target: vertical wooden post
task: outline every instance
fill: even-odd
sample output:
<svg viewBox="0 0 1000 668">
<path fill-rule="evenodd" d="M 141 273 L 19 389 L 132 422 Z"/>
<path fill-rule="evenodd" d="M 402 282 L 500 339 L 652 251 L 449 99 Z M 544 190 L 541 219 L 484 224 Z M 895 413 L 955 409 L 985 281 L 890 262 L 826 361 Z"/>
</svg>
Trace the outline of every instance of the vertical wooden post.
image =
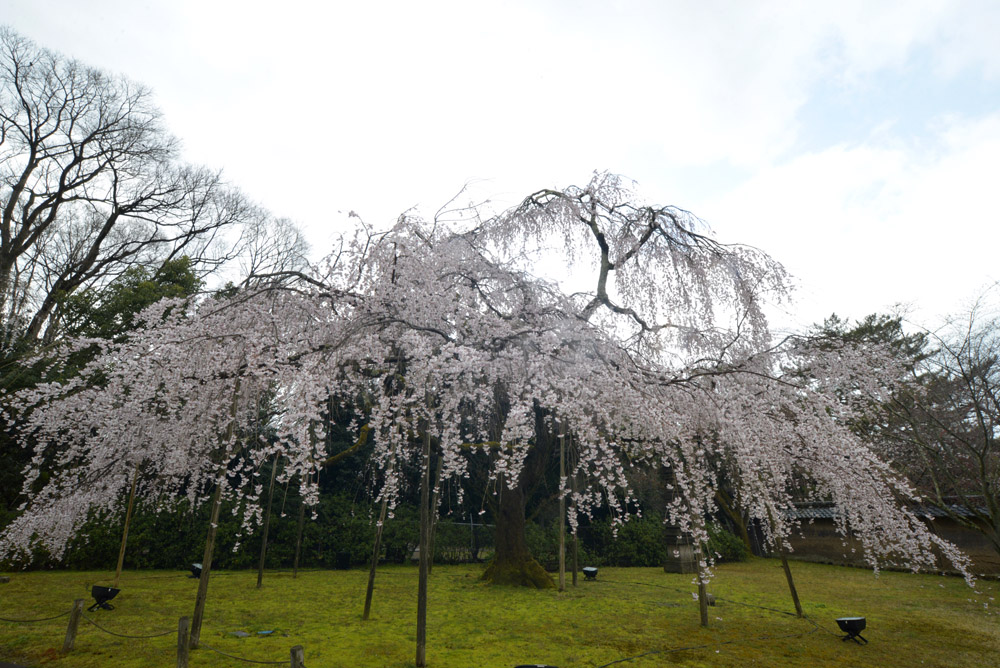
<svg viewBox="0 0 1000 668">
<path fill-rule="evenodd" d="M 216 482 L 216 486 L 204 554 L 202 562 L 202 568 L 191 627 L 190 640 L 190 648 L 197 648 L 199 643 L 201 627 L 203 619 L 211 569 L 215 538 L 217 533 L 219 514 L 222 502 L 223 486 L 226 474 L 226 469 L 224 465 L 219 465 L 217 472 L 219 478 Z M 241 381 L 238 375 L 234 386 L 229 415 L 229 420 L 223 436 L 220 440 L 221 449 L 225 449 L 232 440 L 235 432 Z"/>
<path fill-rule="evenodd" d="M 180 617 L 178 626 L 177 649 L 177 668 L 188 668 L 189 652 L 189 639 L 190 621 L 188 617 Z"/>
<path fill-rule="evenodd" d="M 579 523 L 577 523 L 577 528 L 573 535 L 572 580 L 572 584 L 575 588 L 577 586 L 577 582 L 579 567 L 579 535 Z M 571 480 L 571 488 L 574 495 L 576 491 L 576 477 L 575 473 Z"/>
<path fill-rule="evenodd" d="M 304 649 L 300 644 L 291 648 L 290 657 L 290 668 L 305 668 L 304 657 Z"/>
<path fill-rule="evenodd" d="M 698 593 L 700 617 L 700 623 L 702 627 L 708 627 L 708 595 L 705 574 L 703 564 L 705 561 L 703 545 L 699 545 L 697 554 L 695 556 L 697 560 Z"/>
<path fill-rule="evenodd" d="M 261 588 L 266 554 L 270 518 L 272 508 L 273 492 L 276 472 L 278 464 L 278 456 L 276 453 L 272 465 L 272 469 L 270 479 L 267 505 L 262 535 L 262 540 L 258 571 L 256 588 Z"/>
<path fill-rule="evenodd" d="M 565 568 L 566 564 L 565 553 L 565 526 L 566 506 L 563 485 L 565 478 L 565 425 L 560 421 L 558 426 L 560 431 L 559 438 L 559 513 L 559 572 L 558 577 L 559 589 L 560 593 L 565 591 Z"/>
<path fill-rule="evenodd" d="M 363 613 L 363 620 L 367 621 L 369 619 L 377 564 L 380 553 L 380 544 L 387 513 L 388 496 L 386 495 L 383 499 L 380 511 L 373 550 Z"/>
<path fill-rule="evenodd" d="M 700 614 L 700 623 L 702 627 L 708 627 L 708 601 L 707 588 L 702 579 L 702 574 L 699 569 L 698 578 L 699 578 L 698 587 L 699 608 Z"/>
<path fill-rule="evenodd" d="M 780 550 L 780 556 L 782 565 L 794 604 L 797 616 L 802 618 L 803 612 L 797 592 L 788 563 L 784 550 L 779 548 Z"/>
<path fill-rule="evenodd" d="M 420 495 L 420 520 L 419 569 L 417 615 L 417 640 L 415 664 L 418 668 L 424 668 L 426 664 L 426 642 L 427 596 L 429 565 L 429 556 L 430 510 L 429 505 L 430 489 L 430 429 L 431 425 L 429 403 L 428 399 L 428 416 L 421 460 L 422 469 Z"/>
<path fill-rule="evenodd" d="M 123 567 L 123 562 L 130 525 L 133 508 L 138 475 L 139 473 L 139 465 L 137 462 L 133 475 L 122 537 L 113 586 L 113 588 L 118 588 L 120 577 Z"/>
<path fill-rule="evenodd" d="M 300 504 L 300 508 L 297 527 L 295 552 L 293 566 L 293 578 L 297 578 L 297 574 L 299 567 L 303 533 L 305 517 L 305 504 L 303 499 Z"/>
<path fill-rule="evenodd" d="M 797 592 L 787 560 L 784 548 L 780 540 L 775 542 L 786 578 L 796 611 L 798 617 L 802 617 L 803 613 Z M 768 517 L 771 527 L 775 526 L 774 517 L 768 509 Z M 772 536 L 776 533 L 772 528 Z"/>
<path fill-rule="evenodd" d="M 190 634 L 190 648 L 197 648 L 200 638 L 200 632 L 204 614 L 204 610 L 206 601 L 215 539 L 217 531 L 219 514 L 222 500 L 222 482 L 217 482 L 207 537 L 195 607 Z"/>
<path fill-rule="evenodd" d="M 439 499 L 439 492 L 443 463 L 443 457 L 438 453 L 432 495 L 430 503 L 430 519 L 428 545 L 428 574 L 431 574 L 433 570 L 437 516 L 437 510 Z"/>
<path fill-rule="evenodd" d="M 63 653 L 68 653 L 73 649 L 80 619 L 82 615 L 85 599 L 75 599 L 71 610 L 63 647 L 62 649 Z"/>
</svg>

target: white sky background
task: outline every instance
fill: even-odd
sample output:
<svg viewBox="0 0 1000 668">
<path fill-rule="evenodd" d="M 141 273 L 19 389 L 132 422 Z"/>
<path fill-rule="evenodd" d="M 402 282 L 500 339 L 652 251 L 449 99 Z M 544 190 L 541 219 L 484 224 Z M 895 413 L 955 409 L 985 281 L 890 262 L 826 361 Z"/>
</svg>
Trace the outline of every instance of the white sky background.
<svg viewBox="0 0 1000 668">
<path fill-rule="evenodd" d="M 169 129 L 183 141 L 187 160 L 222 169 L 229 180 L 280 216 L 290 217 L 305 230 L 319 256 L 351 210 L 381 228 L 413 205 L 429 216 L 468 182 L 474 183 L 467 198 L 489 197 L 503 207 L 540 188 L 584 184 L 594 170 L 610 170 L 635 179 L 648 201 L 687 208 L 708 222 L 722 241 L 756 245 L 781 261 L 800 282 L 797 300 L 780 319 L 784 325 L 809 325 L 832 313 L 855 318 L 902 303 L 913 305 L 913 319 L 932 325 L 1000 278 L 1000 221 L 996 199 L 1000 189 L 1000 2 L 705 2 L 432 2 L 271 2 L 204 0 L 0 0 L 0 20 L 41 45 L 151 86 Z"/>
</svg>

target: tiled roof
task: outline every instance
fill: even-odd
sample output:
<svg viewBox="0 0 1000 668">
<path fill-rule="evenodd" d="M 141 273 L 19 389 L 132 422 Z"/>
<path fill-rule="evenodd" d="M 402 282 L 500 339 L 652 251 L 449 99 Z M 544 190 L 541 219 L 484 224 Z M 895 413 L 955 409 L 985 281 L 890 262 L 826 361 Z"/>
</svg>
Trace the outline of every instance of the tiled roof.
<svg viewBox="0 0 1000 668">
<path fill-rule="evenodd" d="M 806 505 L 798 506 L 786 512 L 787 517 L 801 520 L 820 519 L 837 519 L 837 508 L 831 504 L 829 505 Z M 944 509 L 932 506 L 927 505 L 910 508 L 917 516 L 934 518 L 945 517 L 949 515 Z M 966 507 L 958 504 L 953 504 L 948 507 L 953 513 L 963 517 L 974 517 L 973 511 Z M 979 507 L 978 512 L 984 513 L 987 509 Z"/>
</svg>

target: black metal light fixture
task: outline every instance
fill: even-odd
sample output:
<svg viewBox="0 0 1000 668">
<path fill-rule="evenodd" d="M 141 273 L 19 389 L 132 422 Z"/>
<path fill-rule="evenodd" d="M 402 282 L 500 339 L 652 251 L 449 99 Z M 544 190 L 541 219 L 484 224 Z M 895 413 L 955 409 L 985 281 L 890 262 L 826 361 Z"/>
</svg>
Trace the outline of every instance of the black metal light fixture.
<svg viewBox="0 0 1000 668">
<path fill-rule="evenodd" d="M 202 563 L 192 563 L 189 568 L 192 574 L 190 577 L 195 578 L 200 578 L 202 571 Z"/>
<path fill-rule="evenodd" d="M 597 567 L 583 567 L 582 570 L 585 576 L 585 580 L 596 580 L 598 569 Z"/>
<path fill-rule="evenodd" d="M 843 617 L 836 619 L 838 626 L 846 634 L 841 641 L 853 640 L 859 644 L 866 644 L 869 642 L 859 634 L 866 628 L 866 617 Z"/>
<path fill-rule="evenodd" d="M 95 599 L 95 603 L 87 610 L 92 612 L 98 609 L 114 610 L 114 607 L 107 602 L 114 599 L 120 591 L 120 589 L 109 587 L 93 585 L 91 589 L 91 596 Z"/>
</svg>

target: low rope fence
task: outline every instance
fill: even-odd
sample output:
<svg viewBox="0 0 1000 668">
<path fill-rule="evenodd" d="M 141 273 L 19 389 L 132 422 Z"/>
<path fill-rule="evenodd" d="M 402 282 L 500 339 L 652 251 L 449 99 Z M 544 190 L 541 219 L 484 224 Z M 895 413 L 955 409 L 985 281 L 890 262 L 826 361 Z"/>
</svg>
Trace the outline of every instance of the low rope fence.
<svg viewBox="0 0 1000 668">
<path fill-rule="evenodd" d="M 34 623 L 54 620 L 71 614 L 71 609 L 54 616 L 36 619 L 13 619 L 0 617 L 0 621 L 15 623 Z"/>
<path fill-rule="evenodd" d="M 79 621 L 83 619 L 100 631 L 112 636 L 128 639 L 152 639 L 177 634 L 177 668 L 188 668 L 190 651 L 189 622 L 187 617 L 180 618 L 177 630 L 170 630 L 149 634 L 136 635 L 120 633 L 109 629 L 97 623 L 93 618 L 83 615 L 84 599 L 75 599 L 71 609 L 53 616 L 29 619 L 21 619 L 0 617 L 0 621 L 10 623 L 41 623 L 55 620 L 69 616 L 62 652 L 66 654 L 73 650 L 79 629 Z M 266 665 L 285 665 L 291 668 L 305 668 L 303 647 L 298 645 L 291 648 L 289 659 L 276 661 L 251 659 L 228 653 L 204 643 L 199 643 L 198 647 L 217 653 L 228 658 L 251 664 Z"/>
<path fill-rule="evenodd" d="M 90 617 L 84 617 L 85 620 L 101 631 L 110 635 L 123 638 L 132 639 L 143 639 L 160 637 L 176 633 L 173 629 L 148 635 L 130 635 L 118 633 L 105 628 L 100 625 Z"/>
</svg>

